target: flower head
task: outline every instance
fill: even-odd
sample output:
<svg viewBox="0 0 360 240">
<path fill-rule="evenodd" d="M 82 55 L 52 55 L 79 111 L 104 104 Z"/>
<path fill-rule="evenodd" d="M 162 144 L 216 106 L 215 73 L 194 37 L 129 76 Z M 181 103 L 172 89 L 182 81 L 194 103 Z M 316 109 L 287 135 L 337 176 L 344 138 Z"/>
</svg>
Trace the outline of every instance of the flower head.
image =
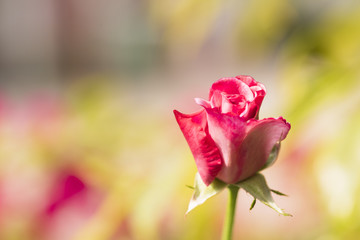
<svg viewBox="0 0 360 240">
<path fill-rule="evenodd" d="M 266 92 L 265 88 L 262 84 L 257 82 L 251 76 L 238 76 L 234 78 L 223 78 L 214 83 L 210 89 L 208 101 L 200 98 L 195 99 L 196 103 L 203 107 L 201 111 L 191 114 L 184 114 L 174 110 L 175 117 L 192 151 L 199 174 L 204 183 L 208 185 L 216 178 L 230 184 L 236 183 L 250 177 L 263 168 L 266 164 L 272 150 L 275 147 L 287 136 L 290 126 L 282 117 L 278 118 L 266 118 L 258 121 L 259 110 Z"/>
</svg>

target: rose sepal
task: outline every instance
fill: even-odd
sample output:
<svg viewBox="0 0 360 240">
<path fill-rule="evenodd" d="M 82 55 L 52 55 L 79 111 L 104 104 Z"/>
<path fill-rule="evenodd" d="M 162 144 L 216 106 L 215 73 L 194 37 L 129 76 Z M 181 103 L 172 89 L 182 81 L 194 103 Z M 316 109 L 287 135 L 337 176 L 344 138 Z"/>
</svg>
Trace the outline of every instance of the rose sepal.
<svg viewBox="0 0 360 240">
<path fill-rule="evenodd" d="M 280 141 L 276 142 L 278 143 L 275 143 L 272 149 L 266 162 L 262 168 L 261 167 L 260 171 L 265 169 L 269 167 L 275 162 L 278 157 L 281 145 Z"/>
<path fill-rule="evenodd" d="M 225 183 L 218 179 L 213 180 L 210 185 L 206 186 L 206 185 L 201 178 L 198 172 L 195 176 L 194 187 L 194 192 L 192 197 L 188 206 L 188 209 L 186 213 L 187 214 L 196 207 L 202 204 L 208 199 L 213 196 L 219 193 L 227 187 L 228 185 L 229 184 Z"/>
<path fill-rule="evenodd" d="M 245 190 L 248 193 L 254 197 L 254 201 L 250 209 L 254 208 L 253 207 L 257 199 L 263 203 L 273 209 L 280 214 L 284 216 L 293 216 L 290 214 L 285 212 L 279 207 L 277 205 L 273 199 L 271 193 L 272 192 L 273 192 L 279 195 L 286 196 L 285 194 L 281 193 L 278 191 L 270 189 L 267 184 L 265 178 L 262 174 L 258 173 L 255 174 L 255 175 L 235 184 L 232 185 L 234 185 Z"/>
</svg>

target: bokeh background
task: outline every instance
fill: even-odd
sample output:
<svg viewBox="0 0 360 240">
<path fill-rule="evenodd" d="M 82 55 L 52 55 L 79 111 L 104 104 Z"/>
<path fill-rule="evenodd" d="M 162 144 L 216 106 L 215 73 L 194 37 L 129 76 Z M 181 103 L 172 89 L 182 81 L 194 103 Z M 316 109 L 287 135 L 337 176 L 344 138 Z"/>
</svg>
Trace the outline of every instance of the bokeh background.
<svg viewBox="0 0 360 240">
<path fill-rule="evenodd" d="M 274 196 L 276 202 L 294 217 L 284 217 L 259 203 L 249 212 L 252 197 L 242 191 L 239 196 L 234 234 L 235 239 L 315 239 L 319 240 L 358 239 L 360 230 L 360 2 L 355 0 L 271 0 L 265 1 L 206 0 L 0 0 L 0 239 L 80 240 L 171 239 L 219 239 L 228 195 L 225 191 L 184 217 L 192 191 L 184 185 L 192 185 L 196 169 L 191 153 L 172 115 L 173 109 L 188 113 L 198 110 L 193 97 L 207 97 L 208 89 L 216 79 L 244 74 L 252 76 L 266 86 L 268 91 L 259 118 L 284 116 L 292 125 L 292 129 L 283 144 L 277 164 L 263 172 L 271 188 L 287 193 L 290 197 Z"/>
</svg>

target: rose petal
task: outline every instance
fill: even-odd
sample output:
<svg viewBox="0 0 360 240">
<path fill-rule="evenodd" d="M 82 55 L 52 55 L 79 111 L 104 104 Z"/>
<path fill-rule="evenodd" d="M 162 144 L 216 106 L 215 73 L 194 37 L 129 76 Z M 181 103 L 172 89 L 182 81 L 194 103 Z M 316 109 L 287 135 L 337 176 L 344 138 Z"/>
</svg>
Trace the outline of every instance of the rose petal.
<svg viewBox="0 0 360 240">
<path fill-rule="evenodd" d="M 204 107 L 209 108 L 211 108 L 211 104 L 207 101 L 201 98 L 196 98 L 194 99 L 197 104 Z"/>
<path fill-rule="evenodd" d="M 210 99 L 212 109 L 213 108 L 221 108 L 223 96 L 222 96 L 221 92 L 216 90 L 215 92 L 214 90 L 212 97 Z"/>
<path fill-rule="evenodd" d="M 240 116 L 247 120 L 252 118 L 256 118 L 258 116 L 259 108 L 257 104 L 253 102 L 248 102 L 244 110 Z"/>
<path fill-rule="evenodd" d="M 254 99 L 254 95 L 249 86 L 244 82 L 236 78 L 223 78 L 221 79 L 220 79 L 212 85 L 212 86 L 209 93 L 209 99 L 211 99 L 213 95 L 216 90 L 223 92 L 227 94 L 239 94 L 244 96 L 247 100 L 247 101 L 251 101 Z"/>
<path fill-rule="evenodd" d="M 208 125 L 210 135 L 215 142 L 219 149 L 221 153 L 223 160 L 223 166 L 217 177 L 219 178 L 221 172 L 222 174 L 224 182 L 230 183 L 227 179 L 232 179 L 236 177 L 238 172 L 240 172 L 239 166 L 242 167 L 236 162 L 238 159 L 238 150 L 246 134 L 246 120 L 237 116 L 226 114 L 222 114 L 214 110 L 215 109 L 206 108 L 207 113 Z"/>
<path fill-rule="evenodd" d="M 209 94 L 209 98 L 211 102 L 212 107 L 220 107 L 221 104 L 222 113 L 226 113 L 230 112 L 234 115 L 241 115 L 241 117 L 248 119 L 257 118 L 259 110 L 263 100 L 266 93 L 266 89 L 262 84 L 255 81 L 252 77 L 243 75 L 232 78 L 223 78 L 214 83 L 211 88 Z M 238 96 L 244 99 L 242 101 L 236 100 L 235 102 L 231 100 L 231 95 Z M 239 107 L 235 106 L 240 102 L 244 102 L 246 105 Z M 227 99 L 225 100 L 225 95 Z"/>
<path fill-rule="evenodd" d="M 241 117 L 221 114 L 211 109 L 206 109 L 208 120 L 209 132 L 219 149 L 222 155 L 224 163 L 217 177 L 221 180 L 227 183 L 235 183 L 251 176 L 261 169 L 266 162 L 274 145 L 285 138 L 290 128 L 290 124 L 288 123 L 282 118 L 277 119 L 271 118 L 260 120 L 256 120 L 254 119 L 246 121 Z"/>
<path fill-rule="evenodd" d="M 270 118 L 259 120 L 249 120 L 247 126 L 246 135 L 240 146 L 237 163 L 239 164 L 238 168 L 241 169 L 234 178 L 233 181 L 237 182 L 245 179 L 251 176 L 261 169 L 267 161 L 270 154 L 274 146 L 279 142 L 285 139 L 290 129 L 290 124 L 285 121 L 282 117 L 278 118 L 279 119 Z M 221 171 L 218 176 L 221 180 Z"/>
<path fill-rule="evenodd" d="M 259 83 L 255 81 L 255 79 L 250 76 L 246 75 L 238 75 L 240 76 L 236 76 L 235 78 L 240 80 L 246 84 L 250 87 L 253 86 L 257 86 L 258 84 Z"/>
<path fill-rule="evenodd" d="M 262 91 L 263 90 L 260 86 L 254 85 L 255 86 L 251 86 L 250 89 L 254 92 Z"/>
<path fill-rule="evenodd" d="M 206 112 L 203 110 L 199 112 L 192 114 L 184 114 L 174 110 L 175 117 L 185 138 L 186 139 L 194 157 L 197 168 L 200 175 L 204 183 L 208 186 L 215 178 L 218 173 L 221 169 L 222 165 L 222 159 L 219 150 L 210 136 L 208 130 L 206 119 Z"/>
<path fill-rule="evenodd" d="M 254 111 L 250 111 L 249 105 L 247 102 L 244 107 L 244 109 L 240 115 L 239 116 L 243 118 L 246 118 L 246 120 L 251 113 L 252 115 Z"/>
</svg>

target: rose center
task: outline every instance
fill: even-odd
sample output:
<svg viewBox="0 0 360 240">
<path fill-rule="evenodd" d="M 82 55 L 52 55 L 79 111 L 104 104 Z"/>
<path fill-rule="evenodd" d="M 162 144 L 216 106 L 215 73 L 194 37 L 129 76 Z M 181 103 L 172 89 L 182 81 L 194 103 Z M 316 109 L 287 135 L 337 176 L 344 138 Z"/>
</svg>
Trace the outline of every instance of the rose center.
<svg viewBox="0 0 360 240">
<path fill-rule="evenodd" d="M 239 94 L 227 94 L 226 97 L 230 103 L 234 104 L 238 104 L 242 102 L 245 102 L 245 100 L 244 96 L 243 96 Z"/>
</svg>

